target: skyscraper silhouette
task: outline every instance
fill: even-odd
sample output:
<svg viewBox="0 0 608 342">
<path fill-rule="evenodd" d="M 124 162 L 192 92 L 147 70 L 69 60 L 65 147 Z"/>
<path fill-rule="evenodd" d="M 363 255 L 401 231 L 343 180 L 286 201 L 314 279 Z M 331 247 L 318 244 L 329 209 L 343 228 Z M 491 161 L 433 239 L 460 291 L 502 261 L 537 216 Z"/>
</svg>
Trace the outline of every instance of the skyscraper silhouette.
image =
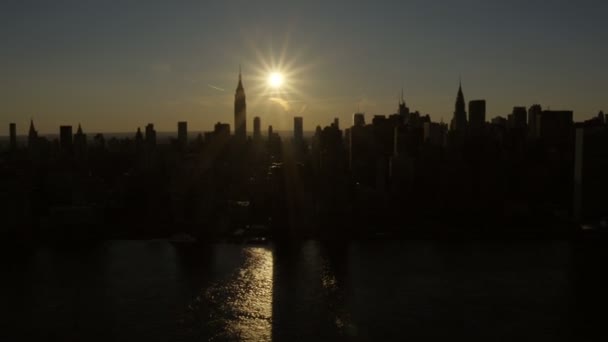
<svg viewBox="0 0 608 342">
<path fill-rule="evenodd" d="M 261 138 L 261 122 L 260 118 L 256 116 L 253 121 L 253 129 L 254 127 L 253 134 L 253 139 L 256 140 L 260 140 Z"/>
<path fill-rule="evenodd" d="M 179 121 L 181 122 L 178 122 L 178 141 L 181 148 L 186 147 L 188 142 L 188 133 L 187 122 L 183 121 Z"/>
<path fill-rule="evenodd" d="M 539 137 L 540 115 L 541 117 L 542 107 L 538 104 L 534 104 L 529 108 L 528 113 L 528 137 L 534 140 Z"/>
<path fill-rule="evenodd" d="M 486 100 L 473 100 L 469 102 L 469 124 L 470 128 L 473 133 L 479 133 L 483 129 L 486 119 Z"/>
<path fill-rule="evenodd" d="M 399 101 L 398 108 L 398 113 L 401 118 L 402 122 L 402 123 L 406 123 L 408 119 L 410 112 L 409 108 L 406 105 L 406 103 L 404 97 L 403 88 L 401 91 L 401 97 Z"/>
<path fill-rule="evenodd" d="M 86 151 L 87 141 L 87 135 L 83 133 L 83 131 L 81 126 L 79 123 L 76 134 L 74 136 L 74 141 L 73 141 L 76 154 L 76 155 L 80 156 L 84 155 Z"/>
<path fill-rule="evenodd" d="M 64 126 L 60 126 L 60 145 L 62 150 L 67 153 L 71 153 L 73 149 L 73 143 L 72 126 L 66 125 Z"/>
<path fill-rule="evenodd" d="M 353 126 L 361 127 L 365 126 L 365 115 L 362 113 L 355 113 L 353 116 Z"/>
<path fill-rule="evenodd" d="M 145 128 L 145 140 L 148 147 L 152 147 L 156 146 L 156 132 L 152 123 L 149 123 Z"/>
<path fill-rule="evenodd" d="M 245 141 L 247 134 L 246 131 L 246 98 L 245 93 L 242 82 L 242 77 L 240 67 L 239 70 L 239 79 L 235 94 L 234 109 L 234 122 L 235 128 L 234 128 L 236 140 Z"/>
<path fill-rule="evenodd" d="M 11 123 L 9 124 L 10 138 L 10 148 L 11 150 L 15 150 L 17 145 L 16 134 L 16 125 L 15 123 Z"/>
<path fill-rule="evenodd" d="M 463 132 L 465 131 L 467 124 L 467 120 L 465 106 L 465 101 L 464 96 L 462 90 L 461 83 L 459 83 L 459 87 L 456 100 L 455 107 L 454 115 L 451 124 L 451 130 Z"/>
<path fill-rule="evenodd" d="M 28 146 L 29 148 L 33 148 L 35 145 L 37 141 L 38 137 L 38 135 L 33 123 L 33 119 L 30 121 L 30 125 L 28 135 Z"/>
<path fill-rule="evenodd" d="M 295 143 L 299 144 L 302 143 L 303 139 L 303 118 L 301 117 L 294 117 L 294 139 Z"/>
<path fill-rule="evenodd" d="M 137 151 L 139 152 L 143 145 L 144 138 L 140 128 L 139 126 L 135 135 L 135 143 Z"/>
<path fill-rule="evenodd" d="M 514 107 L 511 115 L 509 116 L 511 129 L 512 128 L 514 128 L 523 130 L 526 128 L 527 120 L 527 111 L 525 107 Z"/>
</svg>

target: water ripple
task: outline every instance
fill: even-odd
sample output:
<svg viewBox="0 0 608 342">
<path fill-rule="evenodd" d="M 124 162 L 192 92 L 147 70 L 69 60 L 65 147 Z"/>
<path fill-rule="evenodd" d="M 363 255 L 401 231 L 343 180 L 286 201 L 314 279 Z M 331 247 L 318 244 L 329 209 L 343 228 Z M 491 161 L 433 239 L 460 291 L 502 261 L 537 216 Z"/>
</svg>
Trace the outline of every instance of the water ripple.
<svg viewBox="0 0 608 342">
<path fill-rule="evenodd" d="M 214 283 L 189 306 L 193 315 L 197 316 L 202 335 L 206 335 L 209 341 L 226 340 L 257 341 L 271 341 L 272 313 L 273 263 L 272 251 L 264 248 L 251 247 L 243 249 L 245 260 L 241 267 L 234 272 L 227 281 Z"/>
</svg>

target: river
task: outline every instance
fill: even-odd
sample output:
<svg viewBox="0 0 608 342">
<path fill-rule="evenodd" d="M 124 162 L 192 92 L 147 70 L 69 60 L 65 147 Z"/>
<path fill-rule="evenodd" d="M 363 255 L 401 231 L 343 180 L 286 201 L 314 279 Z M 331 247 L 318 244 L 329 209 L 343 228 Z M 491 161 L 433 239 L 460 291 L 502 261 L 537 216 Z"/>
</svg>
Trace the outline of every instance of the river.
<svg viewBox="0 0 608 342">
<path fill-rule="evenodd" d="M 37 247 L 26 250 L 6 247 L 3 254 L 3 290 L 0 295 L 5 326 L 0 333 L 1 341 L 35 340 L 40 341 L 224 341 L 241 340 L 259 341 L 326 340 L 365 341 L 408 340 L 444 340 L 459 337 L 488 340 L 578 340 L 604 332 L 602 313 L 607 307 L 605 271 L 608 252 L 601 243 L 577 243 L 565 241 L 524 241 L 502 242 L 481 241 L 451 242 L 415 241 L 366 241 L 329 244 L 315 241 L 286 245 L 248 245 L 225 243 L 214 243 L 178 247 L 164 240 L 145 241 L 110 241 L 97 244 L 66 247 Z"/>
</svg>

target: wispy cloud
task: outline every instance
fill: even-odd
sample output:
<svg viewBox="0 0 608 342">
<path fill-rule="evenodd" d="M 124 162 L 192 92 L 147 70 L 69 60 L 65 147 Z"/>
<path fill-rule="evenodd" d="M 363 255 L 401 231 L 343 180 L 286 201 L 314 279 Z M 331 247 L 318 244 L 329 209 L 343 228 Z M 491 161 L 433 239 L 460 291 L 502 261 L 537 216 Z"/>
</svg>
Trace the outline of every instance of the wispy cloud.
<svg viewBox="0 0 608 342">
<path fill-rule="evenodd" d="M 225 89 L 209 84 L 208 83 L 208 87 L 209 87 L 216 90 L 224 92 L 225 90 Z"/>
<path fill-rule="evenodd" d="M 371 108 L 376 106 L 376 103 L 365 96 L 363 96 L 357 100 L 354 104 L 361 110 L 363 110 Z"/>
<path fill-rule="evenodd" d="M 303 113 L 307 110 L 308 107 L 305 103 L 298 112 L 298 114 L 302 114 Z"/>
<path fill-rule="evenodd" d="M 289 102 L 286 100 L 281 98 L 275 97 L 270 97 L 269 100 L 278 104 L 287 112 L 289 112 L 290 108 Z"/>
</svg>

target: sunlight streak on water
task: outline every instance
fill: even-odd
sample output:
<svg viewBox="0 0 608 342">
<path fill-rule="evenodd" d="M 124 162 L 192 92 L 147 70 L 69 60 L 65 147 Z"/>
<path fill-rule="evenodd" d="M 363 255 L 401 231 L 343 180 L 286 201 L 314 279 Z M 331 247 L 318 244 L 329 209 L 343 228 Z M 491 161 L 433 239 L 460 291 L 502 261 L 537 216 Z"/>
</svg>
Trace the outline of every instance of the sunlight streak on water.
<svg viewBox="0 0 608 342">
<path fill-rule="evenodd" d="M 228 340 L 267 341 L 271 340 L 272 316 L 273 264 L 273 256 L 271 251 L 264 248 L 252 247 L 243 249 L 244 263 L 226 281 L 210 286 L 204 294 L 204 299 L 200 309 L 206 311 L 202 324 L 207 326 L 205 330 L 213 331 L 209 340 Z"/>
</svg>

